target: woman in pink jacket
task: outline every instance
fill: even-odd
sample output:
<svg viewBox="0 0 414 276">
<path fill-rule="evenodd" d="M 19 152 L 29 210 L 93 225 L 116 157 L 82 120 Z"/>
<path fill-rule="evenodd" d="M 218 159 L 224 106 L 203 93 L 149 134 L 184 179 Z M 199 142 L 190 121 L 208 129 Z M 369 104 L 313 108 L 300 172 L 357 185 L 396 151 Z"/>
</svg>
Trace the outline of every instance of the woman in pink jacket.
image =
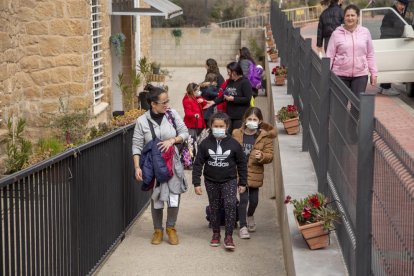
<svg viewBox="0 0 414 276">
<path fill-rule="evenodd" d="M 352 4 L 346 7 L 344 11 L 344 25 L 336 28 L 331 37 L 327 49 L 326 56 L 331 58 L 331 70 L 349 87 L 352 92 L 358 96 L 360 92 L 365 92 L 368 80 L 368 74 L 370 74 L 370 84 L 374 86 L 377 82 L 377 71 L 371 35 L 368 29 L 358 24 L 360 9 L 356 6 Z"/>
</svg>

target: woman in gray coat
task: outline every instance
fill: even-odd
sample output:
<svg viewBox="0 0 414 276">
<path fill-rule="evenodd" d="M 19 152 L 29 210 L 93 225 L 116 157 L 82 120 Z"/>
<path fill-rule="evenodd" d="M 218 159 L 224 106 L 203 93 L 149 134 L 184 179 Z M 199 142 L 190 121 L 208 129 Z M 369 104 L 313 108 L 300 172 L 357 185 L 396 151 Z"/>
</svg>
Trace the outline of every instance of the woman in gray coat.
<svg viewBox="0 0 414 276">
<path fill-rule="evenodd" d="M 180 194 L 186 191 L 187 186 L 184 175 L 184 170 L 180 160 L 180 156 L 178 150 L 174 145 L 182 143 L 189 137 L 188 130 L 179 114 L 174 110 L 168 108 L 169 99 L 166 91 L 161 88 L 151 86 L 149 90 L 147 98 L 150 109 L 137 119 L 132 140 L 132 149 L 135 172 L 135 176 L 138 181 L 143 181 L 143 172 L 139 164 L 141 153 L 145 145 L 153 139 L 149 123 L 152 124 L 155 134 L 161 141 L 158 148 L 162 151 L 168 151 L 171 147 L 175 147 L 172 170 L 174 175 L 168 182 L 163 183 L 159 183 L 155 180 L 156 184 L 153 190 L 151 202 L 151 210 L 154 228 L 154 234 L 151 243 L 157 245 L 161 243 L 163 238 L 163 213 L 164 203 L 166 202 L 168 206 L 167 213 L 166 230 L 170 244 L 174 245 L 178 244 L 178 239 L 175 227 L 178 214 L 180 198 Z M 171 123 L 168 116 L 174 117 L 175 125 Z"/>
</svg>

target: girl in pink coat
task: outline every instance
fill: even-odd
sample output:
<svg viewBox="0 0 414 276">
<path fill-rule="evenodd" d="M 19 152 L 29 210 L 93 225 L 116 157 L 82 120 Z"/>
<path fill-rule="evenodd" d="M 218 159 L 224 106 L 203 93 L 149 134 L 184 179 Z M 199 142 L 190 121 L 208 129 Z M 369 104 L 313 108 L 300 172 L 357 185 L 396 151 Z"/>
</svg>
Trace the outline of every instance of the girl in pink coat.
<svg viewBox="0 0 414 276">
<path fill-rule="evenodd" d="M 370 84 L 374 86 L 377 82 L 377 71 L 371 35 L 368 29 L 359 25 L 358 24 L 360 9 L 356 6 L 352 4 L 346 7 L 344 11 L 344 25 L 336 28 L 331 37 L 327 49 L 326 56 L 331 58 L 331 70 L 349 87 L 352 92 L 358 96 L 360 92 L 365 92 L 368 80 L 368 76 L 370 73 Z"/>
</svg>

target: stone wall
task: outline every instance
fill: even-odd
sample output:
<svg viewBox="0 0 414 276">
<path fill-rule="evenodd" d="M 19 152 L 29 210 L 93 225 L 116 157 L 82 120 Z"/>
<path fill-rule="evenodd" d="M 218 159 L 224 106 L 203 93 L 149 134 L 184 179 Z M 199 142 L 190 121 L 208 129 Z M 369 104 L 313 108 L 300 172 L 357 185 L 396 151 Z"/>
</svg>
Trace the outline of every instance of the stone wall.
<svg viewBox="0 0 414 276">
<path fill-rule="evenodd" d="M 216 59 L 220 66 L 224 66 L 234 59 L 240 48 L 244 46 L 249 48 L 249 38 L 255 38 L 259 46 L 264 44 L 264 31 L 256 29 L 230 29 L 208 28 L 180 28 L 182 31 L 182 38 L 175 38 L 171 33 L 174 28 L 152 28 L 151 59 L 161 62 L 162 66 L 204 66 L 206 59 L 211 58 Z"/>
<path fill-rule="evenodd" d="M 77 108 L 87 108 L 93 113 L 91 42 L 90 6 L 87 1 L 71 0 L 62 1 L 50 0 L 41 1 L 29 0 L 1 0 L 0 5 L 0 90 L 2 94 L 2 101 L 1 105 L 3 122 L 12 116 L 23 117 L 27 122 L 26 130 L 30 137 L 37 138 L 44 132 L 44 128 L 50 124 L 52 118 L 58 114 L 60 105 L 59 98 L 68 99 L 68 111 Z M 107 0 L 101 0 L 102 9 L 105 15 L 102 17 L 103 51 L 104 60 L 109 57 L 109 37 L 110 31 L 109 16 L 105 12 L 107 8 Z M 104 101 L 109 101 L 110 97 L 110 63 L 104 61 L 105 66 L 104 71 Z M 5 129 L 4 123 L 0 128 Z"/>
</svg>

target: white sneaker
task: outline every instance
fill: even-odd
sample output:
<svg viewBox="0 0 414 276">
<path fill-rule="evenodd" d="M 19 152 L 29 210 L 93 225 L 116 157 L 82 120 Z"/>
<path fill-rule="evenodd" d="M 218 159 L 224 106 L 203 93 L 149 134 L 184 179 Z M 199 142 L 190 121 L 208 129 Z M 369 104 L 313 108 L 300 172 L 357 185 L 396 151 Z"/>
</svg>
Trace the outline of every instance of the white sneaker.
<svg viewBox="0 0 414 276">
<path fill-rule="evenodd" d="M 248 230 L 246 226 L 242 227 L 239 231 L 239 237 L 242 239 L 250 239 L 250 235 Z"/>
<path fill-rule="evenodd" d="M 254 219 L 254 217 L 253 216 L 249 216 L 248 218 L 247 216 L 248 231 L 251 232 L 255 232 L 256 230 L 256 225 Z"/>
<path fill-rule="evenodd" d="M 381 88 L 379 92 L 381 94 L 389 96 L 396 96 L 400 95 L 400 92 L 393 89 L 392 88 L 386 89 Z"/>
</svg>

